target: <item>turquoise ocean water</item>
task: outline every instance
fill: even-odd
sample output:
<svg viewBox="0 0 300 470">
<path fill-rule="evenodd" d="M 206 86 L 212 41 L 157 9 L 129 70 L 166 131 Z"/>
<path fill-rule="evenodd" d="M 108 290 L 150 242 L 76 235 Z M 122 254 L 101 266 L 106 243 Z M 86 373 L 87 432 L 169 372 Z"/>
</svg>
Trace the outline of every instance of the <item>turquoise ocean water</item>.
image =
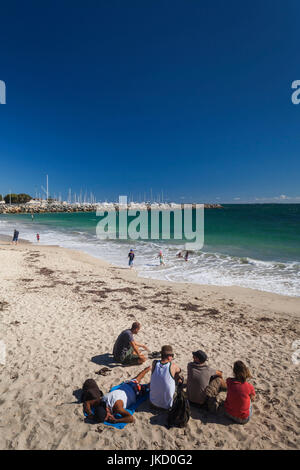
<svg viewBox="0 0 300 470">
<path fill-rule="evenodd" d="M 172 240 L 140 240 L 136 241 L 100 240 L 96 239 L 96 226 L 100 219 L 96 217 L 96 213 L 36 214 L 33 221 L 30 215 L 0 215 L 0 233 L 11 235 L 14 228 L 19 229 L 20 237 L 35 242 L 35 233 L 40 232 L 41 244 L 54 244 L 83 251 L 119 266 L 126 266 L 128 249 L 133 248 L 136 254 L 135 266 L 141 276 L 180 282 L 189 282 L 214 285 L 233 285 L 258 289 L 293 296 L 300 296 L 300 204 L 265 204 L 249 205 L 236 204 L 224 205 L 224 209 L 205 209 L 205 241 L 203 249 L 191 253 L 187 263 L 176 257 L 176 253 L 183 248 L 183 243 Z M 159 266 L 158 253 L 161 248 L 164 254 L 166 266 Z"/>
</svg>

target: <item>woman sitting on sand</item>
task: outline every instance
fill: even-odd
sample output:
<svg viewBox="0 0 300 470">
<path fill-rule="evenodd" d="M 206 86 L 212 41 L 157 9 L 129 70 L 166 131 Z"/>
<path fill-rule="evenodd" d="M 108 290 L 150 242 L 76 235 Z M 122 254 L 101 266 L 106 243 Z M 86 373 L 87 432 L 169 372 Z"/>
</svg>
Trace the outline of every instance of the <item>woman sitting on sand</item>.
<svg viewBox="0 0 300 470">
<path fill-rule="evenodd" d="M 227 395 L 224 406 L 225 406 L 225 415 L 234 421 L 240 424 L 246 424 L 249 420 L 252 414 L 252 408 L 251 401 L 254 401 L 255 393 L 254 386 L 246 381 L 246 379 L 251 377 L 250 371 L 242 361 L 235 361 L 233 368 L 234 378 L 227 378 L 226 382 L 227 384 Z"/>
</svg>

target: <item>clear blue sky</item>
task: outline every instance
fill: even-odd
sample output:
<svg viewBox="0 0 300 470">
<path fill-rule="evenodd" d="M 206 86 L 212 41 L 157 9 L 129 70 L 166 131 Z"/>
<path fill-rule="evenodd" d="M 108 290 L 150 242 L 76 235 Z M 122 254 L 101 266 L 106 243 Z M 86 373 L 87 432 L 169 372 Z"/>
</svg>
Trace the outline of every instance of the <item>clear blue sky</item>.
<svg viewBox="0 0 300 470">
<path fill-rule="evenodd" d="M 299 46 L 300 42 L 300 0 L 218 0 L 211 2 L 200 0 L 118 0 L 54 1 L 48 2 L 11 0 L 1 4 L 0 37 L 0 80 L 5 81 L 7 89 L 7 105 L 0 105 L 0 193 L 40 191 L 41 184 L 45 185 L 45 175 L 49 174 L 50 192 L 67 194 L 69 186 L 74 191 L 93 191 L 99 199 L 114 199 L 120 194 L 149 196 L 151 187 L 154 196 L 163 190 L 167 199 L 204 202 L 270 199 L 284 195 L 300 202 L 300 107 L 291 103 L 291 82 L 300 78 Z"/>
</svg>

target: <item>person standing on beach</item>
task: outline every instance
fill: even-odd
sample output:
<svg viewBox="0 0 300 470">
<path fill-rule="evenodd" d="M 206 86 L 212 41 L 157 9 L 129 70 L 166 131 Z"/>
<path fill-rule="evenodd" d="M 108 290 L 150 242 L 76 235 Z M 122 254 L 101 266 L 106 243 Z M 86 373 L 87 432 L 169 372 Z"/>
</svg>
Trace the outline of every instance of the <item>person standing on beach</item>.
<svg viewBox="0 0 300 470">
<path fill-rule="evenodd" d="M 18 244 L 19 230 L 18 232 L 15 228 L 13 236 L 12 243 L 15 243 L 16 245 Z"/>
<path fill-rule="evenodd" d="M 135 255 L 132 249 L 131 249 L 128 255 L 129 261 L 129 267 L 131 268 L 133 267 L 133 263 Z"/>
<path fill-rule="evenodd" d="M 161 250 L 160 251 L 158 256 L 160 260 L 160 265 L 165 265 L 163 257 L 163 254 Z"/>
<path fill-rule="evenodd" d="M 36 238 L 37 238 L 37 242 L 41 241 L 40 240 L 40 236 L 39 233 L 37 233 Z"/>
<path fill-rule="evenodd" d="M 184 258 L 186 262 L 188 261 L 189 253 L 188 249 L 185 254 L 185 257 Z"/>
</svg>

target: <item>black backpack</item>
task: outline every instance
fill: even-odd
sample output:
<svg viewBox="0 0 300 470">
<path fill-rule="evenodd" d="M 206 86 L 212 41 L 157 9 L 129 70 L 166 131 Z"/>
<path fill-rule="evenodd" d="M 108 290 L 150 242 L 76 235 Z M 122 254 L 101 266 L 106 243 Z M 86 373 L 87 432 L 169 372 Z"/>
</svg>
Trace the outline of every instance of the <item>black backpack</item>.
<svg viewBox="0 0 300 470">
<path fill-rule="evenodd" d="M 167 427 L 169 428 L 174 426 L 177 427 L 185 427 L 189 421 L 191 413 L 190 410 L 190 406 L 188 401 L 185 397 L 183 393 L 183 387 L 180 383 L 177 388 L 177 393 L 172 406 L 168 413 L 168 422 Z"/>
</svg>

